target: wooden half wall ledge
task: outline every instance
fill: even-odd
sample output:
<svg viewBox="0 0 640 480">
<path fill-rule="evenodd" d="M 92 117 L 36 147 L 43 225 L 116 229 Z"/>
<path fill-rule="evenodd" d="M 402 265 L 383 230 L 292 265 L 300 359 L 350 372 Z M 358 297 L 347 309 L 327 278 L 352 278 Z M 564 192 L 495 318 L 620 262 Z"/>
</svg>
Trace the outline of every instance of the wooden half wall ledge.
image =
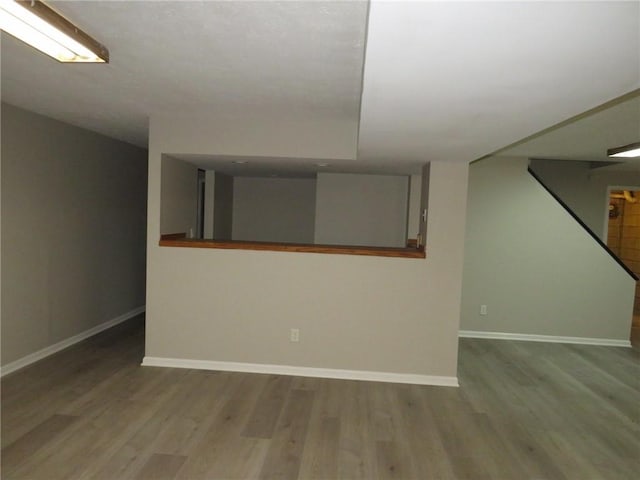
<svg viewBox="0 0 640 480">
<path fill-rule="evenodd" d="M 162 234 L 158 246 L 167 247 L 230 249 L 264 251 L 295 252 L 375 256 L 405 258 L 426 258 L 424 247 L 416 248 L 371 247 L 361 246 L 342 246 L 261 242 L 235 241 L 224 241 L 208 239 L 188 239 L 184 233 Z"/>
</svg>

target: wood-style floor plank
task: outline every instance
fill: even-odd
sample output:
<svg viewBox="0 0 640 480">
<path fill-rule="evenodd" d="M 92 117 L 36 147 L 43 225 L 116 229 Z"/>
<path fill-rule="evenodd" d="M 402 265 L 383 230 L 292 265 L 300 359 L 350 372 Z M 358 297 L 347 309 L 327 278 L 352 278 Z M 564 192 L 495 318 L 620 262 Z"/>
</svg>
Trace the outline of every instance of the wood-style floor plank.
<svg viewBox="0 0 640 480">
<path fill-rule="evenodd" d="M 257 400 L 255 407 L 243 431 L 242 435 L 247 437 L 268 439 L 272 438 L 279 417 L 284 406 L 288 391 L 291 383 L 292 377 L 282 376 L 269 376 L 264 389 Z"/>
<path fill-rule="evenodd" d="M 338 477 L 337 463 L 339 447 L 340 425 L 339 419 L 335 417 L 325 417 L 323 416 L 310 423 L 309 432 L 305 441 L 304 452 L 301 462 L 300 471 L 298 478 L 303 478 L 307 480 L 318 480 L 333 479 Z"/>
<path fill-rule="evenodd" d="M 362 382 L 345 381 L 340 388 L 336 388 L 335 392 L 343 402 L 340 418 L 341 425 L 340 430 L 338 469 L 339 478 L 350 479 L 361 479 L 376 478 L 377 461 L 376 454 L 376 442 L 370 420 L 369 399 L 367 394 L 371 388 L 376 388 L 380 386 Z"/>
<path fill-rule="evenodd" d="M 152 454 L 136 477 L 136 480 L 171 480 L 175 479 L 177 473 L 185 462 L 186 457 L 177 455 L 159 454 Z"/>
<path fill-rule="evenodd" d="M 13 443 L 2 449 L 1 453 L 3 470 L 5 474 L 10 474 L 13 468 L 28 461 L 33 454 L 38 451 L 45 445 L 52 441 L 55 437 L 60 435 L 76 421 L 79 417 L 74 416 L 55 414 L 48 419 L 25 434 Z"/>
<path fill-rule="evenodd" d="M 309 422 L 299 477 L 309 480 L 321 480 L 333 478 L 338 478 L 338 462 L 340 431 L 340 421 L 342 406 L 338 401 L 341 397 L 336 394 L 336 389 L 340 389 L 341 381 L 322 379 L 308 379 L 314 381 L 306 383 L 306 390 L 314 391 L 314 401 L 310 415 Z"/>
<path fill-rule="evenodd" d="M 238 471 L 242 471 L 249 459 L 255 460 L 256 455 L 260 460 L 264 452 L 264 443 L 258 440 L 242 437 L 240 434 L 249 419 L 255 403 L 269 376 L 261 375 L 242 374 L 237 376 L 233 386 L 225 397 L 225 401 L 219 411 L 215 412 L 212 420 L 208 425 L 208 429 L 191 451 L 186 462 L 178 473 L 178 478 L 189 480 L 225 478 L 238 478 Z"/>
<path fill-rule="evenodd" d="M 2 478 L 38 480 L 75 479 L 110 480 L 163 479 L 205 480 L 258 479 L 328 480 L 402 479 L 407 480 L 512 480 L 533 479 L 566 480 L 635 480 L 640 470 L 640 349 L 633 349 L 488 340 L 461 339 L 459 353 L 459 388 L 437 387 L 194 370 L 140 367 L 144 345 L 143 317 L 121 325 L 2 379 Z"/>
<path fill-rule="evenodd" d="M 298 478 L 308 424 L 314 398 L 314 393 L 307 390 L 292 390 L 285 408 L 282 414 L 282 419 L 275 433 L 259 476 L 265 480 L 286 479 L 294 479 Z"/>
</svg>

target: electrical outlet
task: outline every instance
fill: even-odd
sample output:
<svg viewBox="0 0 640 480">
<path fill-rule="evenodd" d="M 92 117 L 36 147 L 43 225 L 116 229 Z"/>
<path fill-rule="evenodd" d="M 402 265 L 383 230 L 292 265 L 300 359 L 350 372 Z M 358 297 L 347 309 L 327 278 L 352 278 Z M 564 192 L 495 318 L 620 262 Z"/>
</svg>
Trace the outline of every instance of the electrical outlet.
<svg viewBox="0 0 640 480">
<path fill-rule="evenodd" d="M 299 329 L 293 328 L 290 331 L 290 341 L 293 342 L 299 342 Z"/>
<path fill-rule="evenodd" d="M 481 305 L 480 308 L 480 315 L 484 315 L 483 316 L 487 315 L 487 305 Z"/>
</svg>

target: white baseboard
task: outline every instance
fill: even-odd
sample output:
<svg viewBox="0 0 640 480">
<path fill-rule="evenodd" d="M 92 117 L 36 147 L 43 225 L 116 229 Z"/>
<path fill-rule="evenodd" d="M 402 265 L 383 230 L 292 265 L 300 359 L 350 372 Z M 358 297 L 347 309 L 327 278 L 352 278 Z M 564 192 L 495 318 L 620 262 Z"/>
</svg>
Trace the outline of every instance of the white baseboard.
<svg viewBox="0 0 640 480">
<path fill-rule="evenodd" d="M 144 312 L 146 306 L 142 306 L 137 308 L 76 335 L 21 358 L 5 365 L 0 368 L 0 377 L 16 371 L 84 340 L 105 330 L 136 316 Z"/>
<path fill-rule="evenodd" d="M 194 360 L 144 356 L 142 366 L 197 369 L 208 370 L 296 376 L 368 381 L 410 384 L 459 387 L 457 377 L 424 375 L 352 370 L 315 368 L 280 365 Z"/>
<path fill-rule="evenodd" d="M 523 334 L 494 332 L 459 330 L 459 338 L 476 338 L 491 339 L 512 340 L 557 343 L 591 345 L 604 346 L 627 347 L 631 347 L 630 340 L 604 339 L 599 338 L 579 337 L 557 336 L 530 334 Z"/>
</svg>

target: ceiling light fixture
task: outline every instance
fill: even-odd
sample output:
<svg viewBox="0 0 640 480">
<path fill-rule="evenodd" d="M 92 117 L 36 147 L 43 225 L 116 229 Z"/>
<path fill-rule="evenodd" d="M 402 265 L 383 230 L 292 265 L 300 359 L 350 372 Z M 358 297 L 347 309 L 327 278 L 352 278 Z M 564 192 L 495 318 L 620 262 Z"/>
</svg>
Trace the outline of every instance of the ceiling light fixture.
<svg viewBox="0 0 640 480">
<path fill-rule="evenodd" d="M 327 167 L 330 165 L 327 163 L 316 163 L 316 166 L 321 167 Z"/>
<path fill-rule="evenodd" d="M 0 29 L 59 61 L 67 63 L 109 63 L 109 50 L 45 4 L 39 0 L 0 0 Z"/>
<path fill-rule="evenodd" d="M 245 160 L 235 160 L 231 162 L 234 164 L 239 164 L 239 165 L 243 164 L 247 164 L 249 162 Z"/>
<path fill-rule="evenodd" d="M 607 154 L 609 157 L 624 158 L 633 158 L 640 157 L 640 142 L 634 143 L 628 145 L 607 150 Z"/>
</svg>

